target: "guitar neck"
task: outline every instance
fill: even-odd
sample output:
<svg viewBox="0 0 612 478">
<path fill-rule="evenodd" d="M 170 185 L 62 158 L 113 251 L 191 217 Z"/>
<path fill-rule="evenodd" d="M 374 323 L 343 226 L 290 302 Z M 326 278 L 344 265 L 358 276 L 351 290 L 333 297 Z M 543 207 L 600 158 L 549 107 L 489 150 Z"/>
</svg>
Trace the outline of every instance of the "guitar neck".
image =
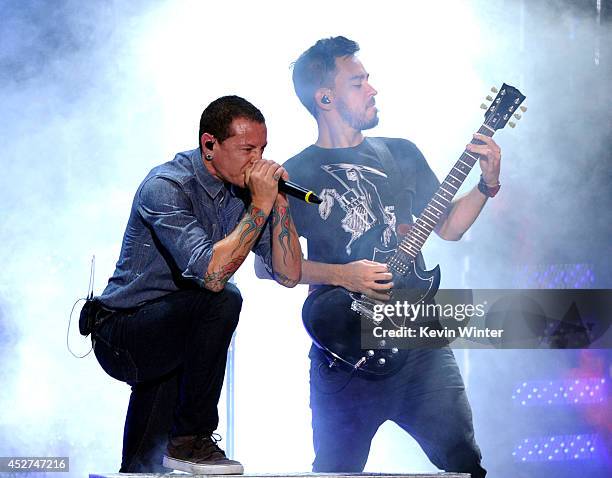
<svg viewBox="0 0 612 478">
<path fill-rule="evenodd" d="M 396 253 L 388 262 L 390 267 L 403 264 L 416 258 L 431 233 L 445 216 L 451 202 L 469 174 L 475 164 L 479 159 L 477 155 L 464 150 L 436 192 L 399 245 Z M 479 129 L 477 133 L 492 137 L 495 131 L 484 123 Z M 473 138 L 471 144 L 484 144 L 483 142 Z"/>
</svg>

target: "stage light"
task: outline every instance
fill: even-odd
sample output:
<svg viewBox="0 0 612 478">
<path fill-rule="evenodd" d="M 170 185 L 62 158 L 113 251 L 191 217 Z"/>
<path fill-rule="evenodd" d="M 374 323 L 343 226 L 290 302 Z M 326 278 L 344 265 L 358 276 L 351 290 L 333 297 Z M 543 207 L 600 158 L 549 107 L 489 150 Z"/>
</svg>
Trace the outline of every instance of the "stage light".
<svg viewBox="0 0 612 478">
<path fill-rule="evenodd" d="M 577 289 L 582 288 L 594 288 L 596 278 L 593 264 L 579 263 L 574 264 L 547 264 L 531 266 L 522 266 L 516 275 L 515 285 L 521 288 L 552 288 L 556 289 L 571 288 Z"/>
<path fill-rule="evenodd" d="M 561 435 L 537 437 L 532 437 L 524 439 L 513 448 L 512 455 L 515 461 L 520 462 L 535 462 L 556 461 L 579 460 L 592 460 L 598 458 L 597 453 L 601 447 L 596 444 L 599 439 L 599 434 L 579 434 L 575 435 Z"/>
<path fill-rule="evenodd" d="M 608 391 L 606 385 L 606 379 L 599 377 L 592 377 L 588 378 L 548 381 L 542 381 L 524 382 L 519 386 L 515 388 L 515 392 L 512 396 L 513 403 L 518 403 L 522 406 L 571 405 L 601 403 L 608 400 Z M 525 393 L 527 389 L 536 390 L 541 390 L 541 393 L 534 394 L 530 393 Z"/>
</svg>

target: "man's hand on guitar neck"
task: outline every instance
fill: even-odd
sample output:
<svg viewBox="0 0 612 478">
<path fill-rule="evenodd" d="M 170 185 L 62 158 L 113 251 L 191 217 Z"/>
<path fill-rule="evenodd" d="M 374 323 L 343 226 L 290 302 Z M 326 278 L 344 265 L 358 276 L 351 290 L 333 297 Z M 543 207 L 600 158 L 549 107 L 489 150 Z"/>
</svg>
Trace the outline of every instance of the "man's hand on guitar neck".
<svg viewBox="0 0 612 478">
<path fill-rule="evenodd" d="M 500 170 L 501 164 L 501 150 L 498 144 L 490 137 L 477 133 L 473 135 L 475 140 L 479 141 L 481 144 L 474 144 L 470 143 L 465 147 L 469 152 L 476 153 L 478 156 L 483 179 L 488 186 L 493 186 L 499 183 Z"/>
<path fill-rule="evenodd" d="M 302 264 L 302 283 L 315 284 L 325 284 L 343 287 L 350 291 L 364 294 L 371 298 L 383 301 L 389 300 L 388 294 L 383 293 L 393 288 L 392 275 L 385 264 L 363 259 L 345 264 L 328 264 L 304 260 Z"/>
<path fill-rule="evenodd" d="M 488 198 L 485 194 L 480 192 L 477 185 L 470 192 L 453 200 L 442 222 L 437 225 L 436 232 L 442 239 L 453 241 L 460 240 L 463 235 L 472 225 L 480 213 Z M 474 138 L 480 144 L 468 144 L 465 150 L 478 155 L 483 180 L 488 187 L 499 186 L 499 179 L 501 163 L 501 149 L 493 139 L 481 134 L 475 134 Z"/>
</svg>

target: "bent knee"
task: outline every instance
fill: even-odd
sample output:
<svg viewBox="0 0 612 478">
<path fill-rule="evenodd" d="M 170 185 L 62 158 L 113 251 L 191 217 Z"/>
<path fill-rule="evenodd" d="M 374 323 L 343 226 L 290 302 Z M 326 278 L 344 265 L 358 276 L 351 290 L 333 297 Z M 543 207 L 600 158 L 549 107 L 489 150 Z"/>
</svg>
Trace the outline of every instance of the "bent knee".
<svg viewBox="0 0 612 478">
<path fill-rule="evenodd" d="M 235 285 L 231 283 L 227 283 L 222 291 L 218 292 L 219 300 L 221 305 L 226 308 L 229 315 L 236 315 L 236 321 L 241 310 L 243 300 L 241 294 L 239 290 Z"/>
</svg>

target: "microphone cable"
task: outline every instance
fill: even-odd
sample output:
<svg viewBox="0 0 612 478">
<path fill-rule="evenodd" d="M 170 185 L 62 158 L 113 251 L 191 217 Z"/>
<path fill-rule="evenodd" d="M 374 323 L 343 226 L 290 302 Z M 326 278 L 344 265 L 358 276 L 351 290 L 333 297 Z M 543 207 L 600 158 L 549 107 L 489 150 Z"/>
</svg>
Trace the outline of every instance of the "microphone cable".
<svg viewBox="0 0 612 478">
<path fill-rule="evenodd" d="M 66 339 L 66 345 L 68 350 L 75 358 L 80 359 L 85 357 L 90 354 L 93 349 L 93 343 L 88 352 L 82 355 L 78 355 L 71 349 L 69 341 L 69 336 L 72 319 L 73 314 L 76 307 L 80 301 L 88 301 L 93 300 L 93 296 L 95 273 L 95 255 L 93 255 L 91 260 L 90 273 L 88 288 L 86 297 L 82 298 L 78 298 L 74 303 L 70 312 L 67 330 Z"/>
<path fill-rule="evenodd" d="M 346 388 L 352 380 L 355 375 L 356 369 L 354 369 L 349 373 L 345 382 L 341 384 L 337 389 L 333 390 L 325 390 L 320 386 L 313 384 L 315 388 L 317 388 L 320 393 L 324 395 L 332 395 L 340 392 Z M 316 372 L 320 379 L 325 380 L 327 378 L 323 375 L 322 370 L 323 367 L 330 368 L 330 365 L 323 362 L 320 362 L 317 368 Z"/>
</svg>

